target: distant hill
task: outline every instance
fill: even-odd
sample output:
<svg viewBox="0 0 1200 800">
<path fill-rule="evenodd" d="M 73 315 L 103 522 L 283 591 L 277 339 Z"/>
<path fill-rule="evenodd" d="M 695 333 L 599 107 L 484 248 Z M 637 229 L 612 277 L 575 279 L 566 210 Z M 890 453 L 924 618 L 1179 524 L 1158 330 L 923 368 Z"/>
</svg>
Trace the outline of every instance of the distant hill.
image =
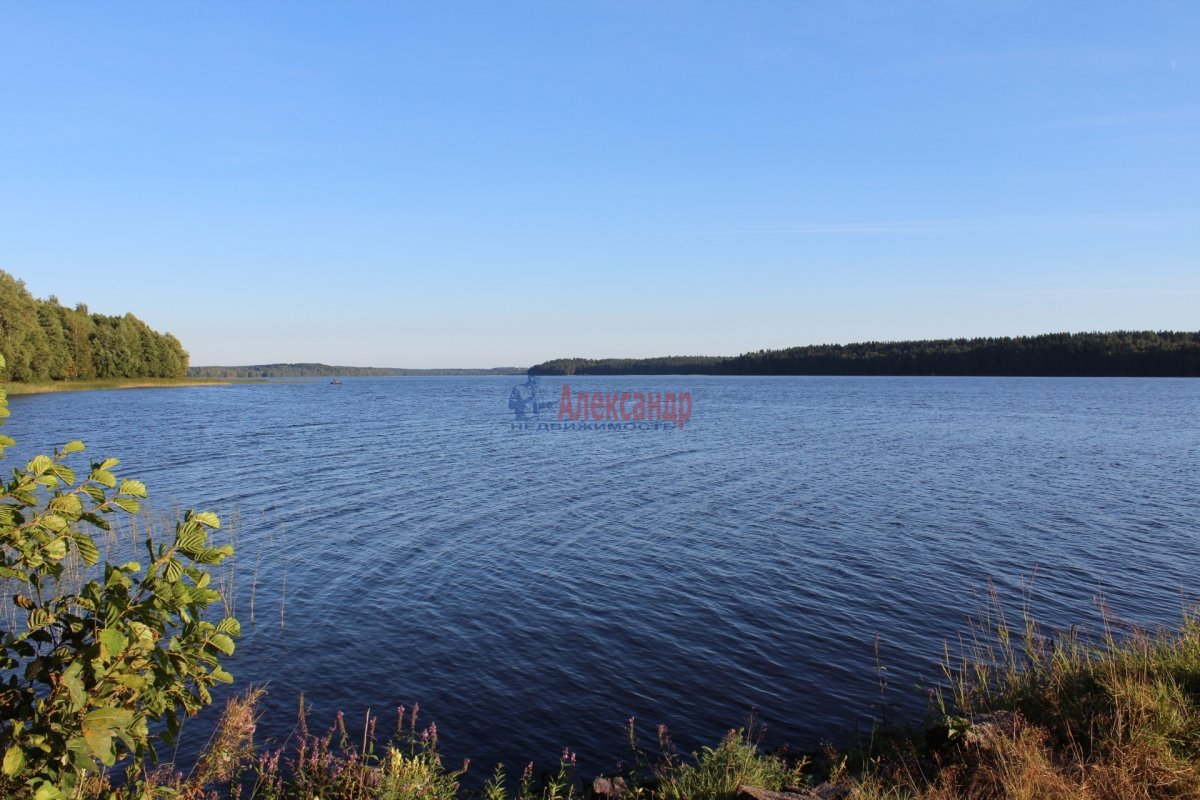
<svg viewBox="0 0 1200 800">
<path fill-rule="evenodd" d="M 210 366 L 192 367 L 187 370 L 188 377 L 203 378 L 271 378 L 294 377 L 373 377 L 396 376 L 460 376 L 483 375 L 523 375 L 527 372 L 526 368 L 510 367 L 471 369 L 417 369 L 335 366 L 317 363 L 277 363 L 273 364 L 241 366 Z"/>
<path fill-rule="evenodd" d="M 1038 336 L 829 344 L 750 352 L 735 357 L 677 356 L 642 359 L 601 359 L 563 358 L 538 364 L 530 371 L 543 375 L 707 374 L 712 375 L 937 375 L 960 376 L 1099 376 L 1200 377 L 1200 332 L 1119 331 L 1102 333 L 1057 333 Z"/>
</svg>

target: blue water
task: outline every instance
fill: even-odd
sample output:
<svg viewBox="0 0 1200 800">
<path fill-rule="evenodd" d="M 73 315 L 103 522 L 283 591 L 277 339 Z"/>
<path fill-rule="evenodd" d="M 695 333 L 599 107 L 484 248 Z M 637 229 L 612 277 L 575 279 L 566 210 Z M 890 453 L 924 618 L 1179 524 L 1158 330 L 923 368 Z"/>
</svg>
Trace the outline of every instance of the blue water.
<svg viewBox="0 0 1200 800">
<path fill-rule="evenodd" d="M 81 437 L 93 455 L 121 458 L 120 473 L 148 483 L 156 515 L 187 507 L 216 510 L 231 526 L 238 550 L 236 603 L 245 631 L 231 669 L 241 685 L 270 683 L 260 737 L 283 739 L 294 729 L 297 697 L 304 692 L 319 728 L 341 711 L 358 720 L 368 708 L 388 719 L 397 705 L 421 702 L 425 719 L 436 719 L 449 758 L 470 756 L 481 774 L 503 760 L 514 774 L 529 759 L 550 766 L 565 745 L 578 753 L 583 772 L 600 772 L 626 758 L 624 723 L 634 715 L 646 734 L 662 721 L 685 749 L 713 742 L 755 709 L 769 743 L 810 748 L 869 719 L 879 703 L 875 640 L 896 714 L 921 714 L 944 641 L 963 633 L 990 579 L 1007 604 L 1018 606 L 1025 586 L 1037 617 L 1048 625 L 1097 624 L 1099 596 L 1119 619 L 1138 624 L 1171 623 L 1200 590 L 1200 382 L 1187 380 L 896 378 L 572 378 L 572 390 L 692 392 L 694 415 L 683 431 L 555 432 L 513 430 L 507 397 L 519 378 L 373 379 L 64 394 L 14 398 L 8 432 L 20 441 L 11 461 Z M 184 728 L 202 740 L 207 716 Z M 543 380 L 554 400 L 563 381 Z"/>
</svg>

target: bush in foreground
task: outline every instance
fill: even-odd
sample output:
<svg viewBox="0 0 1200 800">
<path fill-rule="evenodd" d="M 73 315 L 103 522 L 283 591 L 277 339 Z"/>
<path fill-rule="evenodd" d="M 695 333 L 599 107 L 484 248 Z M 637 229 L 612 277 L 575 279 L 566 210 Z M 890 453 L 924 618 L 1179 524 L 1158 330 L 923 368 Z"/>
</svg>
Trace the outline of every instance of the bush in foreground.
<svg viewBox="0 0 1200 800">
<path fill-rule="evenodd" d="M 118 513 L 137 515 L 147 492 L 142 482 L 115 477 L 116 458 L 93 462 L 82 481 L 68 464 L 69 457 L 84 450 L 82 442 L 70 442 L 52 456 L 37 455 L 0 487 L 0 577 L 13 602 L 0 633 L 0 790 L 4 797 L 30 796 L 38 800 L 78 797 L 102 784 L 102 769 L 128 759 L 135 775 L 143 762 L 156 759 L 150 725 L 162 722 L 161 737 L 170 742 L 178 730 L 180 713 L 191 714 L 211 702 L 210 687 L 232 680 L 219 661 L 233 652 L 239 624 L 230 616 L 215 622 L 205 619 L 210 605 L 220 599 L 205 568 L 232 555 L 230 546 L 211 547 L 207 532 L 220 524 L 214 513 L 189 511 L 177 525 L 171 545 L 146 539 L 147 566 L 138 561 L 102 564 L 98 539 L 112 527 L 108 519 Z M 5 398 L 0 391 L 0 420 L 8 415 Z M 0 453 L 14 441 L 0 436 Z"/>
</svg>

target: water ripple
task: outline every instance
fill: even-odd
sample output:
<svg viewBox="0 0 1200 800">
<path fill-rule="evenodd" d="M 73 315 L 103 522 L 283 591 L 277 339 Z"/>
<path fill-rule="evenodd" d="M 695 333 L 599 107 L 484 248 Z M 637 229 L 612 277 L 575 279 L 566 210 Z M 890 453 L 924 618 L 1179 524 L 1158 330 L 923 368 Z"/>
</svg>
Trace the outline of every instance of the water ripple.
<svg viewBox="0 0 1200 800">
<path fill-rule="evenodd" d="M 304 691 L 319 724 L 342 708 L 350 719 L 419 700 L 440 725 L 452 759 L 469 754 L 477 764 L 551 762 L 565 744 L 578 751 L 587 769 L 610 769 L 625 754 L 623 725 L 634 714 L 647 734 L 662 720 L 685 749 L 710 743 L 756 708 L 771 741 L 809 747 L 868 718 L 878 705 L 877 646 L 897 712 L 920 713 L 925 699 L 909 686 L 936 680 L 943 641 L 955 642 L 992 580 L 1013 613 L 1027 591 L 1038 617 L 1053 626 L 1096 621 L 1098 599 L 1131 624 L 1171 623 L 1199 587 L 1200 383 L 1173 380 L 769 378 L 573 378 L 575 389 L 692 391 L 696 414 L 681 433 L 556 433 L 511 431 L 507 399 L 513 380 L 493 378 L 387 379 L 68 394 L 12 398 L 15 462 L 72 438 L 85 438 L 93 454 L 121 457 L 124 473 L 147 481 L 157 510 L 209 507 L 236 523 L 238 608 L 245 632 L 232 668 L 241 684 L 271 682 L 262 733 L 282 739 L 293 729 L 296 697 Z M 204 718 L 184 732 L 202 742 Z"/>
</svg>

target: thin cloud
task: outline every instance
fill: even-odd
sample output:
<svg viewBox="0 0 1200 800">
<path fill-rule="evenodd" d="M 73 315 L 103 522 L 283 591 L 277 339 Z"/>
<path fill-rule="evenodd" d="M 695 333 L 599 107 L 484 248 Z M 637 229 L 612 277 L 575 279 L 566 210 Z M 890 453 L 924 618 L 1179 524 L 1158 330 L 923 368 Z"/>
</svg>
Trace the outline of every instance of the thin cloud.
<svg viewBox="0 0 1200 800">
<path fill-rule="evenodd" d="M 1003 217 L 913 220 L 829 222 L 733 229 L 722 232 L 733 235 L 774 234 L 819 235 L 915 234 L 950 232 L 1029 231 L 1046 231 L 1100 228 L 1107 229 L 1148 230 L 1200 225 L 1200 214 L 1165 212 L 1150 214 L 1113 214 L 1035 217 Z"/>
</svg>

